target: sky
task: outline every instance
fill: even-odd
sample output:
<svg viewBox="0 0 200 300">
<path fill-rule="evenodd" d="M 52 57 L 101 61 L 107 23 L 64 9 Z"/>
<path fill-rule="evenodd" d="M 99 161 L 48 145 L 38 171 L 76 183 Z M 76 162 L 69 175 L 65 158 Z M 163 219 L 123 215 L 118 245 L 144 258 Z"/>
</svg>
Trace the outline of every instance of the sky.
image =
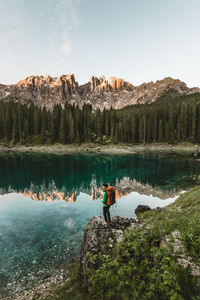
<svg viewBox="0 0 200 300">
<path fill-rule="evenodd" d="M 0 0 L 0 83 L 11 84 L 32 75 L 49 75 L 54 77 L 64 74 L 75 74 L 76 81 L 80 84 L 86 83 L 92 75 L 99 77 L 103 75 L 107 78 L 114 76 L 125 79 L 135 85 L 139 85 L 145 82 L 160 80 L 166 77 L 170 77 L 184 81 L 189 87 L 200 86 L 200 0 L 80 0 Z"/>
</svg>

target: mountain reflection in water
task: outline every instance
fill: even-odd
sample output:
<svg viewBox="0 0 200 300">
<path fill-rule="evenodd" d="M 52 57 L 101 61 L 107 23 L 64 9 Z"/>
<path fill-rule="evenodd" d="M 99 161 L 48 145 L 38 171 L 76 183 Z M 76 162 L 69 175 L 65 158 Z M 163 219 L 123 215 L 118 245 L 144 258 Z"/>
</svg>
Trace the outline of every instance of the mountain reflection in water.
<svg viewBox="0 0 200 300">
<path fill-rule="evenodd" d="M 106 182 L 116 187 L 116 198 L 118 199 L 133 192 L 138 192 L 139 194 L 150 195 L 164 199 L 175 196 L 183 188 L 179 186 L 178 181 L 181 177 L 187 174 L 198 174 L 200 171 L 200 164 L 193 160 L 180 157 L 165 157 L 138 155 L 87 155 L 60 155 L 36 154 L 30 153 L 26 154 L 13 153 L 11 154 L 0 154 L 0 194 L 15 192 L 20 193 L 37 201 L 47 201 L 51 202 L 58 199 L 72 202 L 76 201 L 78 195 L 83 192 L 91 196 L 91 200 L 95 200 L 101 198 L 102 188 L 102 183 Z"/>
<path fill-rule="evenodd" d="M 34 186 L 32 183 L 29 190 L 19 191 L 17 192 L 36 201 L 47 201 L 52 202 L 55 200 L 74 202 L 76 201 L 81 192 L 90 195 L 91 200 L 97 200 L 102 198 L 103 191 L 101 186 L 97 186 L 95 180 L 93 180 L 88 188 L 81 188 L 77 190 L 73 186 L 73 192 L 66 191 L 64 185 L 60 191 L 59 191 L 54 182 L 52 181 L 47 188 L 43 185 L 39 186 Z M 148 184 L 143 184 L 133 179 L 132 181 L 129 177 L 125 177 L 118 182 L 117 180 L 115 186 L 116 192 L 116 199 L 120 199 L 124 196 L 128 196 L 132 192 L 136 192 L 142 195 L 151 195 L 159 198 L 164 200 L 170 197 L 173 197 L 180 193 L 180 190 L 170 190 L 166 191 L 159 188 L 154 188 Z M 15 192 L 15 191 L 10 189 L 10 192 Z"/>
</svg>

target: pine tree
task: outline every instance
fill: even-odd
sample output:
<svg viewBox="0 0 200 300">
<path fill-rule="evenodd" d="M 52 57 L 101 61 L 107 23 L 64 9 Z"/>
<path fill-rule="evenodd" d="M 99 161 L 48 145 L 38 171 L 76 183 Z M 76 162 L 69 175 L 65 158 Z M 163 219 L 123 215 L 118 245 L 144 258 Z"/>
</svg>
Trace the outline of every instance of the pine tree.
<svg viewBox="0 0 200 300">
<path fill-rule="evenodd" d="M 194 143 L 196 142 L 197 125 L 197 107 L 195 103 L 192 107 L 191 115 L 192 119 L 191 130 L 191 142 Z"/>
<path fill-rule="evenodd" d="M 69 142 L 72 143 L 74 142 L 74 122 L 71 112 L 69 114 Z"/>
<path fill-rule="evenodd" d="M 62 109 L 60 118 L 59 131 L 59 142 L 65 144 L 67 140 L 67 134 L 66 119 L 65 110 L 63 110 Z"/>
<path fill-rule="evenodd" d="M 10 111 L 10 105 L 7 105 L 5 108 L 4 124 L 4 137 L 6 141 L 10 141 L 12 137 L 12 125 Z"/>
</svg>

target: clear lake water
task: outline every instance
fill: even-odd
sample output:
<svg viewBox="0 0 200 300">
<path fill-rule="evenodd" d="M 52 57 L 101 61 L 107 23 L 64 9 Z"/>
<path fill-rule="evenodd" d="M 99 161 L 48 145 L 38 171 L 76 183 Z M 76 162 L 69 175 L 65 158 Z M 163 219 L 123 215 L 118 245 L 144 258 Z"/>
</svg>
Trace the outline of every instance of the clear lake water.
<svg viewBox="0 0 200 300">
<path fill-rule="evenodd" d="M 100 200 L 102 192 L 102 183 L 106 182 L 116 187 L 117 202 L 110 210 L 112 216 L 118 215 L 128 217 L 135 217 L 135 208 L 140 204 L 145 204 L 153 208 L 167 205 L 175 200 L 182 191 L 188 188 L 187 176 L 200 174 L 200 162 L 192 158 L 173 155 L 164 156 L 136 155 L 67 155 L 6 153 L 8 154 L 0 154 L 0 295 L 10 290 L 25 288 L 37 284 L 38 280 L 52 275 L 79 253 L 84 232 L 84 228 L 94 215 L 102 216 L 102 204 Z"/>
</svg>

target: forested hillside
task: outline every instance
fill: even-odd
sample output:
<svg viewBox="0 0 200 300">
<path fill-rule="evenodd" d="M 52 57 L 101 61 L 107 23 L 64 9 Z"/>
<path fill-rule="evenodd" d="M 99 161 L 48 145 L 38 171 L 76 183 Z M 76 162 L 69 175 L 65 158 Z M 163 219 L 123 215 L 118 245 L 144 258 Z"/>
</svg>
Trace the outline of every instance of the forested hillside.
<svg viewBox="0 0 200 300">
<path fill-rule="evenodd" d="M 90 142 L 101 143 L 117 142 L 128 143 L 145 143 L 164 142 L 168 143 L 185 142 L 200 143 L 200 93 L 188 95 L 181 95 L 171 90 L 155 102 L 151 104 L 139 105 L 130 106 L 120 110 L 111 109 L 102 111 L 98 110 L 93 111 L 91 105 L 84 105 L 82 109 L 74 105 L 65 104 L 64 108 L 60 105 L 55 105 L 52 111 L 39 108 L 31 104 L 28 106 L 12 102 L 0 103 L 0 140 L 3 142 L 8 142 L 26 144 L 46 144 L 63 143 L 61 144 Z"/>
</svg>

